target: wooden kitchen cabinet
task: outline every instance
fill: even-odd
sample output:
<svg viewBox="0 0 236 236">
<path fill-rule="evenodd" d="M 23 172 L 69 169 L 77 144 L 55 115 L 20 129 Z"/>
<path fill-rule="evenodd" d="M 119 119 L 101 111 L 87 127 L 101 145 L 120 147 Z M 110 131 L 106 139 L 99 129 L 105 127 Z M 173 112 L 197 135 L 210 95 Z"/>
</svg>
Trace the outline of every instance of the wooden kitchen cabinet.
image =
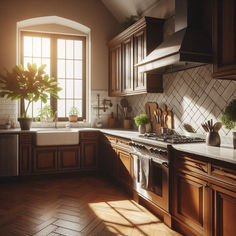
<svg viewBox="0 0 236 236">
<path fill-rule="evenodd" d="M 36 147 L 38 148 L 34 148 L 33 168 L 33 172 L 36 173 L 53 173 L 57 171 L 58 170 L 58 166 L 57 164 L 58 162 L 57 147 Z"/>
<path fill-rule="evenodd" d="M 171 183 L 173 194 L 172 202 L 173 228 L 176 230 L 185 235 L 203 235 L 210 236 L 235 235 L 236 200 L 236 168 L 235 164 L 222 162 L 209 158 L 176 151 L 172 156 L 173 167 L 172 184 Z"/>
<path fill-rule="evenodd" d="M 214 203 L 213 212 L 213 225 L 212 232 L 214 232 L 213 236 L 226 236 L 235 235 L 235 230 L 236 208 L 236 192 L 232 191 L 232 190 L 217 186 L 218 185 L 212 185 L 213 195 L 213 205 Z"/>
<path fill-rule="evenodd" d="M 97 169 L 98 167 L 98 140 L 99 134 L 98 132 L 90 131 L 82 131 L 84 132 L 80 132 L 81 154 L 81 168 L 88 169 Z"/>
<path fill-rule="evenodd" d="M 59 170 L 67 171 L 68 170 L 76 170 L 80 169 L 80 150 L 79 146 L 72 146 L 70 147 L 59 147 L 58 150 L 58 166 Z"/>
<path fill-rule="evenodd" d="M 109 52 L 109 96 L 121 96 L 144 93 L 151 92 L 163 92 L 162 76 L 151 72 L 143 73 L 139 72 L 137 67 L 135 65 L 142 60 L 156 47 L 162 42 L 163 30 L 163 26 L 164 20 L 155 18 L 148 17 L 144 17 L 124 31 L 108 42 Z"/>
<path fill-rule="evenodd" d="M 216 79 L 236 79 L 236 39 L 235 35 L 236 21 L 236 4 L 235 0 L 214 0 L 214 6 L 213 29 L 213 37 L 214 57 L 213 72 L 212 76 Z"/>
<path fill-rule="evenodd" d="M 208 200 L 207 196 L 208 192 L 208 186 L 207 182 L 199 178 L 194 177 L 181 172 L 177 172 L 174 174 L 173 191 L 174 200 L 173 203 L 173 214 L 176 221 L 174 222 L 175 228 L 179 231 L 183 233 L 191 233 L 191 235 L 206 235 L 207 227 L 207 215 L 208 211 L 207 210 Z M 182 223 L 186 224 L 194 230 L 191 231 L 187 231 Z"/>
<path fill-rule="evenodd" d="M 20 134 L 20 140 L 19 157 L 19 175 L 28 175 L 32 173 L 32 145 L 33 135 L 31 134 Z"/>
</svg>

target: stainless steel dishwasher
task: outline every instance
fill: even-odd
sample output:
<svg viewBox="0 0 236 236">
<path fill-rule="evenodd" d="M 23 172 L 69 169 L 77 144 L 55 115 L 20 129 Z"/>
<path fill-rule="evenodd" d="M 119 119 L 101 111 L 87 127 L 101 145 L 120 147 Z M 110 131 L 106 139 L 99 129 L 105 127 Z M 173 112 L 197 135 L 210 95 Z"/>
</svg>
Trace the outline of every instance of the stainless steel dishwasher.
<svg viewBox="0 0 236 236">
<path fill-rule="evenodd" d="M 0 177 L 7 176 L 17 176 L 18 174 L 18 161 L 19 135 L 17 134 L 0 134 Z"/>
</svg>

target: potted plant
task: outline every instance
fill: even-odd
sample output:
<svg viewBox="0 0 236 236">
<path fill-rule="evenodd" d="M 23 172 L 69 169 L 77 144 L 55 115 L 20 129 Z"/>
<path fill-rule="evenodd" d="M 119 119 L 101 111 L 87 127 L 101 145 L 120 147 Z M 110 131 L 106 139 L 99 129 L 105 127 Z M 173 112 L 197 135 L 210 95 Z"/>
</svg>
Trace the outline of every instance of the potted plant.
<svg viewBox="0 0 236 236">
<path fill-rule="evenodd" d="M 3 97 L 7 99 L 16 100 L 21 100 L 21 109 L 20 118 L 18 118 L 22 130 L 29 130 L 32 120 L 27 114 L 27 112 L 32 102 L 36 102 L 39 100 L 46 104 L 49 93 L 54 97 L 58 98 L 57 92 L 61 90 L 57 85 L 58 84 L 55 79 L 48 76 L 44 70 L 47 65 L 42 65 L 37 68 L 37 65 L 28 63 L 26 69 L 21 65 L 17 65 L 13 67 L 12 71 L 10 72 L 6 70 L 6 75 L 0 75 L 0 97 Z M 25 106 L 25 100 L 29 101 L 28 102 L 27 106 Z"/>
<path fill-rule="evenodd" d="M 150 123 L 150 118 L 145 114 L 141 114 L 137 116 L 134 119 L 135 123 L 138 127 L 140 134 L 144 134 L 146 131 L 145 125 L 149 123 Z"/>
<path fill-rule="evenodd" d="M 226 128 L 231 130 L 232 128 L 233 130 L 233 141 L 234 149 L 236 149 L 236 132 L 235 128 L 236 118 L 236 99 L 233 99 L 226 107 L 221 117 L 221 118 L 223 125 L 225 125 Z"/>
<path fill-rule="evenodd" d="M 39 112 L 38 116 L 36 117 L 36 121 L 47 122 L 53 121 L 54 117 L 54 113 L 51 106 L 50 105 L 46 105 L 40 109 Z"/>
<path fill-rule="evenodd" d="M 78 118 L 79 111 L 77 107 L 73 106 L 74 107 L 71 107 L 69 114 L 69 121 L 72 122 L 77 122 Z"/>
</svg>

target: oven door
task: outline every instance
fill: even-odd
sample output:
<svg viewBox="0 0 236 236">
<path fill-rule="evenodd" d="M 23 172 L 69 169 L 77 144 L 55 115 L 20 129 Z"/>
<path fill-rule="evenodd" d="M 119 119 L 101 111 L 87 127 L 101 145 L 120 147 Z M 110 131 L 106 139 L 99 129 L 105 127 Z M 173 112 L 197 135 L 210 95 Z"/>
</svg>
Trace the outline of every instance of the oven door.
<svg viewBox="0 0 236 236">
<path fill-rule="evenodd" d="M 152 160 L 150 166 L 150 178 L 151 186 L 147 189 L 142 188 L 141 183 L 141 179 L 140 175 L 141 171 L 141 163 L 140 158 L 137 157 L 139 156 L 133 156 L 134 162 L 134 188 L 139 194 L 148 199 L 166 211 L 169 212 L 169 195 L 168 191 L 169 185 L 169 170 L 168 165 L 164 164 L 165 165 L 161 164 L 161 162 Z"/>
</svg>

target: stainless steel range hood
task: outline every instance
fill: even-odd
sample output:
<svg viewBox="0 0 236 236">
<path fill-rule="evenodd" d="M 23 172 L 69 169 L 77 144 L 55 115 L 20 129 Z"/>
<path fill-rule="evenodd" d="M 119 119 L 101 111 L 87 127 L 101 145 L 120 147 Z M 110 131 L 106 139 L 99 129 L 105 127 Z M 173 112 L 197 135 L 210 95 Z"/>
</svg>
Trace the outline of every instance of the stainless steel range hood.
<svg viewBox="0 0 236 236">
<path fill-rule="evenodd" d="M 211 12 L 211 1 L 199 0 L 175 0 L 175 33 L 166 38 L 160 45 L 143 60 L 137 64 L 140 72 L 154 71 L 161 73 L 168 73 L 202 65 L 203 64 L 212 62 L 211 26 L 212 15 Z"/>
</svg>

